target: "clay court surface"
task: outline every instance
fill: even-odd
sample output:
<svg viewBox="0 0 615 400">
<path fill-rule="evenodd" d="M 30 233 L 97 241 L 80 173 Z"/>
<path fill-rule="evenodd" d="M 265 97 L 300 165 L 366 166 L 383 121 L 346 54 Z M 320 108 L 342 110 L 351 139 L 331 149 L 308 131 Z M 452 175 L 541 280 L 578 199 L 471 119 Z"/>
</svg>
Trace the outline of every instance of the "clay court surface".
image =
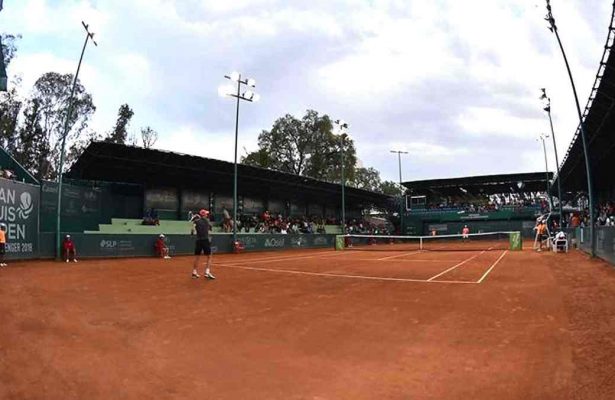
<svg viewBox="0 0 615 400">
<path fill-rule="evenodd" d="M 422 252 L 305 250 L 215 256 L 216 281 L 190 280 L 192 258 L 96 260 L 73 263 L 35 262 L 12 263 L 0 272 L 0 399 L 517 399 L 612 399 L 615 392 L 615 269 L 576 251 L 566 254 L 503 251 Z"/>
</svg>

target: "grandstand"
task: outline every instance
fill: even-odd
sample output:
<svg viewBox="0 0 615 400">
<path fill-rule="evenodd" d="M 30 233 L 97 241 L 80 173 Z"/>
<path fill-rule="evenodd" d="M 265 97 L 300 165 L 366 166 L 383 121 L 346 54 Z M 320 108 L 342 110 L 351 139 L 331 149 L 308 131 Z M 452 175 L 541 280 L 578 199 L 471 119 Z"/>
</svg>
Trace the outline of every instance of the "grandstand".
<svg viewBox="0 0 615 400">
<path fill-rule="evenodd" d="M 526 236 L 531 236 L 536 216 L 544 212 L 547 204 L 546 195 L 546 176 L 544 172 L 505 174 L 403 182 L 407 194 L 407 211 L 405 217 L 406 234 L 428 234 L 435 231 L 441 234 L 460 233 L 463 226 L 469 224 L 473 232 L 508 231 L 520 231 Z"/>
<path fill-rule="evenodd" d="M 100 232 L 128 233 L 157 232 L 167 228 L 174 232 L 186 232 L 188 212 L 204 208 L 210 209 L 216 222 L 222 221 L 224 209 L 232 210 L 233 163 L 170 152 L 96 141 L 88 147 L 65 176 L 74 182 L 120 182 L 133 187 L 133 194 L 122 201 L 129 206 L 114 214 L 110 224 L 104 223 L 99 225 Z M 325 230 L 330 233 L 340 233 L 339 222 L 341 211 L 341 190 L 340 185 L 301 176 L 244 165 L 238 165 L 238 215 L 256 216 L 268 211 L 290 218 L 308 217 L 329 220 Z M 346 214 L 348 218 L 360 218 L 363 210 L 374 208 L 385 208 L 391 203 L 391 197 L 379 193 L 346 187 Z M 160 227 L 140 226 L 146 210 L 153 208 L 159 213 Z"/>
<path fill-rule="evenodd" d="M 615 232 L 609 221 L 615 221 L 615 210 L 613 206 L 615 199 L 615 178 L 612 171 L 615 171 L 615 138 L 613 134 L 615 127 L 615 115 L 613 111 L 615 104 L 615 56 L 612 51 L 615 40 L 615 28 L 612 18 L 602 56 L 591 92 L 583 112 L 583 122 L 587 138 L 589 160 L 592 176 L 595 201 L 594 208 L 596 221 L 589 221 L 587 206 L 587 181 L 582 139 L 578 126 L 560 167 L 560 174 L 555 178 L 554 187 L 560 180 L 565 201 L 576 209 L 580 209 L 580 218 L 585 226 L 591 223 L 596 224 L 596 238 L 590 238 L 588 229 L 575 234 L 581 236 L 578 241 L 584 250 L 591 251 L 591 242 L 595 241 L 597 255 L 615 264 Z"/>
</svg>

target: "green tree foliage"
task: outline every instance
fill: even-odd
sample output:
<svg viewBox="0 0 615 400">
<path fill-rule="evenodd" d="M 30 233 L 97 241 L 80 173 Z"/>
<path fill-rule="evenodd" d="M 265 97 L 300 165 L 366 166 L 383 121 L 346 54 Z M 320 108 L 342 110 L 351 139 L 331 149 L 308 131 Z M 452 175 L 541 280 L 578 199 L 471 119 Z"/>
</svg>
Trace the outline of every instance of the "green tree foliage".
<svg viewBox="0 0 615 400">
<path fill-rule="evenodd" d="M 52 179 L 56 177 L 60 156 L 61 142 L 66 122 L 67 132 L 67 148 L 88 126 L 89 120 L 96 109 L 89 94 L 81 83 L 77 81 L 70 114 L 69 114 L 69 101 L 73 78 L 72 74 L 61 74 L 53 72 L 49 72 L 42 75 L 35 83 L 30 100 L 37 103 L 39 116 L 45 139 L 49 144 L 50 153 L 48 159 L 55 168 L 49 170 L 43 177 L 47 179 Z"/>
<path fill-rule="evenodd" d="M 53 174 L 53 166 L 50 160 L 50 144 L 49 139 L 46 135 L 41 123 L 42 116 L 41 107 L 41 102 L 37 99 L 32 99 L 27 102 L 23 112 L 23 122 L 19 128 L 16 138 L 17 143 L 13 151 L 13 155 L 16 160 L 36 177 L 40 179 Z"/>
<path fill-rule="evenodd" d="M 135 112 L 130 108 L 128 104 L 124 104 L 119 107 L 118 113 L 118 117 L 115 125 L 111 131 L 105 139 L 108 142 L 122 144 L 126 144 L 129 138 L 128 133 L 128 127 L 132 118 Z"/>
<path fill-rule="evenodd" d="M 0 92 L 0 145 L 5 149 L 11 153 L 16 149 L 17 143 L 17 132 L 18 118 L 22 109 L 23 101 L 18 95 L 16 87 L 14 86 L 7 92 Z"/>
<path fill-rule="evenodd" d="M 287 114 L 274 122 L 272 129 L 261 133 L 258 141 L 259 149 L 242 158 L 242 163 L 310 177 L 333 182 L 341 182 L 341 154 L 343 145 L 344 153 L 345 178 L 350 183 L 354 178 L 356 159 L 356 152 L 353 141 L 347 137 L 333 132 L 333 123 L 327 115 L 319 115 L 315 110 L 308 110 L 301 120 Z"/>
<path fill-rule="evenodd" d="M 380 191 L 382 183 L 380 177 L 380 173 L 375 169 L 371 167 L 366 168 L 357 168 L 355 172 L 355 176 L 352 185 L 358 188 L 373 191 Z"/>
<path fill-rule="evenodd" d="M 385 194 L 393 196 L 400 196 L 402 192 L 400 188 L 399 184 L 392 181 L 385 181 L 381 182 L 379 191 Z"/>
</svg>

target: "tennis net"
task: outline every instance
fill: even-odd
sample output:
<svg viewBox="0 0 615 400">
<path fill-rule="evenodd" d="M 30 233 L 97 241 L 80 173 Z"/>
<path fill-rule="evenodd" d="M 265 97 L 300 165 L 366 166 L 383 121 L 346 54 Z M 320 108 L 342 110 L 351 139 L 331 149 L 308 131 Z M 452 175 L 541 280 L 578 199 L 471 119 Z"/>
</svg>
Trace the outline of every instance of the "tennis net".
<svg viewBox="0 0 615 400">
<path fill-rule="evenodd" d="M 426 251 L 476 251 L 505 250 L 511 248 L 511 234 L 514 232 L 490 232 L 486 233 L 479 233 L 464 235 L 459 234 L 447 235 L 425 236 L 359 235 L 347 235 L 343 236 L 345 250 L 382 251 L 417 251 L 421 250 Z"/>
</svg>

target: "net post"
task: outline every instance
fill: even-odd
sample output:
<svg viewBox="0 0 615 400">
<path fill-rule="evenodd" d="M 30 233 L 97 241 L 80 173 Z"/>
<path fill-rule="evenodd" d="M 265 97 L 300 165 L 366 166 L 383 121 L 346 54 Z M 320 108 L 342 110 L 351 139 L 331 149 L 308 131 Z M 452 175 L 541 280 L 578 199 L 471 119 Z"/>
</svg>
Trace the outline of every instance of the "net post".
<svg viewBox="0 0 615 400">
<path fill-rule="evenodd" d="M 510 248 L 508 248 L 512 251 L 521 251 L 522 247 L 521 232 L 517 231 L 513 232 L 510 232 L 509 235 Z"/>
<path fill-rule="evenodd" d="M 419 240 L 419 250 L 423 250 L 423 237 L 420 237 Z"/>
<path fill-rule="evenodd" d="M 337 235 L 335 238 L 335 250 L 338 251 L 344 250 L 345 246 L 345 237 L 342 235 Z"/>
</svg>

